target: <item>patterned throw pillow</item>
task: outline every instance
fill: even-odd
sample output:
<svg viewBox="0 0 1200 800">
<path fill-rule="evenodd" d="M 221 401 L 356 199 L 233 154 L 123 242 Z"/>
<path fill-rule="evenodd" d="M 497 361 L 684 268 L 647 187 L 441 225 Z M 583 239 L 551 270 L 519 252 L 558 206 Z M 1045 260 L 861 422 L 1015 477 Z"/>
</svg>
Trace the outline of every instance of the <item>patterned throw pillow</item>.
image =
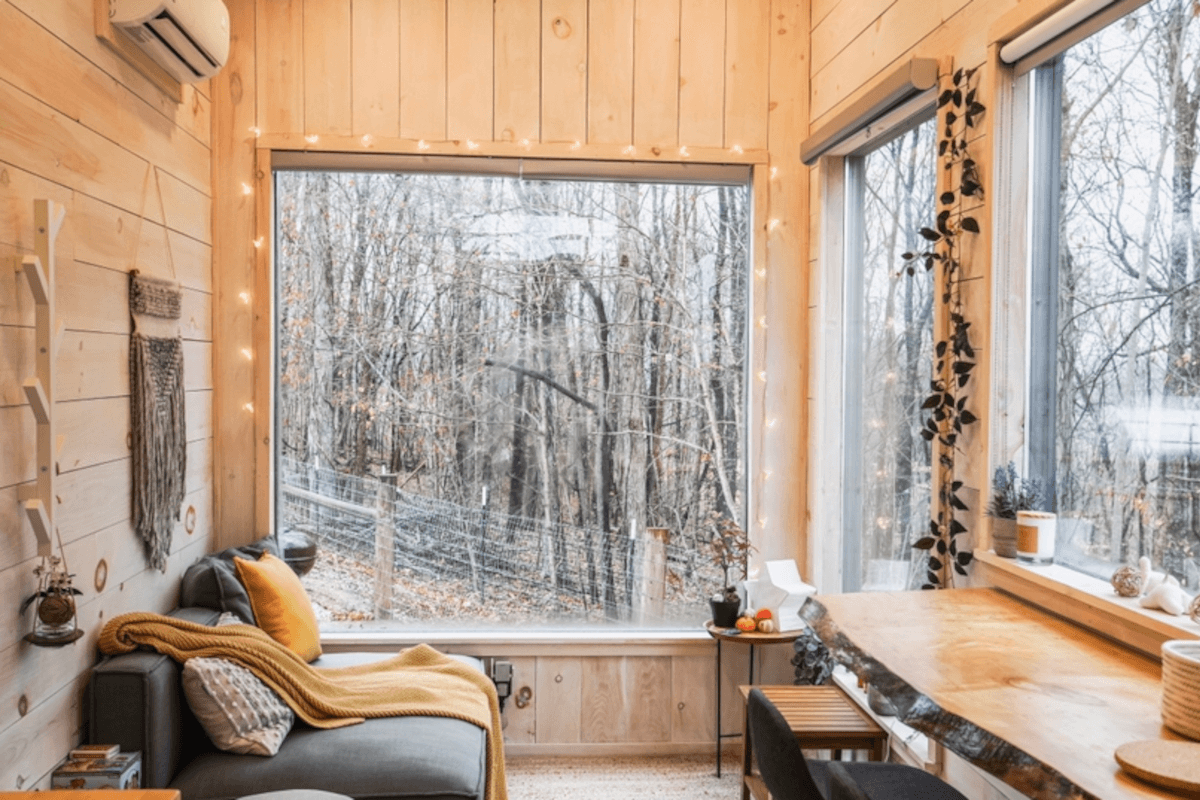
<svg viewBox="0 0 1200 800">
<path fill-rule="evenodd" d="M 294 722 L 294 714 L 278 695 L 249 670 L 227 659 L 200 657 L 189 659 L 184 665 L 182 679 L 185 696 L 192 711 L 217 749 L 236 753 L 270 756 L 276 754 Z"/>
</svg>

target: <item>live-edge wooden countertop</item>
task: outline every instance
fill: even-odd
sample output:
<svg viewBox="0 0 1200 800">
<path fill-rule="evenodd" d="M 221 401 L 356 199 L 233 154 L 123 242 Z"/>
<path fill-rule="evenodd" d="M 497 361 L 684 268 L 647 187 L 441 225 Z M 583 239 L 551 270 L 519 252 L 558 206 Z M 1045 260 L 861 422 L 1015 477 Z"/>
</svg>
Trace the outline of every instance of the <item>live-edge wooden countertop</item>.
<svg viewBox="0 0 1200 800">
<path fill-rule="evenodd" d="M 890 698 L 901 720 L 984 770 L 1037 800 L 1096 798 L 1103 800 L 1137 800 L 1180 797 L 1122 773 L 1112 754 L 1120 744 L 1138 739 L 1182 739 L 1161 725 L 1161 669 L 1158 662 L 1099 635 L 1023 603 L 1000 590 L 985 588 L 952 590 L 827 595 L 811 598 L 800 612 L 839 660 Z"/>
</svg>

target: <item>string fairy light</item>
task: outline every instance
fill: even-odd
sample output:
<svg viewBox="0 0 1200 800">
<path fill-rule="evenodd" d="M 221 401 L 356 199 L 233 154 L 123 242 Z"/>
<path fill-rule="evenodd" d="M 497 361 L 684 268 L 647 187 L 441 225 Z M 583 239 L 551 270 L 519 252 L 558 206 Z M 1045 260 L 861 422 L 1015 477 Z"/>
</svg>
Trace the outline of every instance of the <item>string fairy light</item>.
<svg viewBox="0 0 1200 800">
<path fill-rule="evenodd" d="M 374 138 L 370 133 L 364 134 L 361 138 L 361 142 L 364 147 L 369 147 L 374 143 Z"/>
<path fill-rule="evenodd" d="M 759 318 L 758 322 L 758 326 L 763 329 L 765 329 L 768 327 L 767 322 L 767 317 L 764 315 Z"/>
<path fill-rule="evenodd" d="M 768 231 L 774 231 L 781 224 L 779 218 L 773 218 L 768 221 Z"/>
<path fill-rule="evenodd" d="M 469 150 L 475 150 L 479 149 L 480 145 L 476 142 L 471 139 L 466 140 L 466 144 Z"/>
<path fill-rule="evenodd" d="M 247 183 L 243 182 L 241 185 L 242 193 L 243 195 L 248 196 L 253 193 L 253 188 Z"/>
<path fill-rule="evenodd" d="M 250 126 L 248 130 L 255 138 L 259 138 L 262 134 L 262 130 L 257 126 Z"/>
<path fill-rule="evenodd" d="M 636 147 L 633 145 L 628 145 L 622 149 L 622 153 L 625 155 L 629 155 L 631 156 L 636 154 Z"/>
<path fill-rule="evenodd" d="M 765 383 L 767 379 L 767 374 L 765 370 L 757 372 L 757 377 L 759 381 Z"/>
<path fill-rule="evenodd" d="M 244 291 L 238 294 L 239 298 L 243 304 L 250 304 L 251 300 L 251 296 L 249 292 Z"/>
<path fill-rule="evenodd" d="M 742 155 L 744 152 L 743 148 L 738 144 L 734 144 L 734 145 L 730 147 L 730 152 L 736 155 Z"/>
<path fill-rule="evenodd" d="M 243 410 L 252 413 L 254 412 L 254 406 L 252 402 L 248 402 L 243 405 Z"/>
<path fill-rule="evenodd" d="M 316 144 L 319 140 L 319 135 L 315 134 L 311 134 L 304 137 L 305 141 L 310 144 Z"/>
<path fill-rule="evenodd" d="M 570 150 L 575 151 L 579 150 L 582 146 L 580 141 L 576 140 L 570 147 Z"/>
<path fill-rule="evenodd" d="M 690 151 L 686 145 L 679 148 L 679 156 L 686 158 L 691 156 Z"/>
<path fill-rule="evenodd" d="M 256 249 L 260 249 L 265 242 L 265 237 L 261 236 L 253 240 L 253 244 Z"/>
<path fill-rule="evenodd" d="M 423 139 L 419 139 L 417 145 L 419 150 L 426 150 L 430 149 L 430 145 Z"/>
<path fill-rule="evenodd" d="M 250 348 L 242 348 L 241 352 L 244 358 L 249 361 L 253 359 L 253 354 Z"/>
</svg>

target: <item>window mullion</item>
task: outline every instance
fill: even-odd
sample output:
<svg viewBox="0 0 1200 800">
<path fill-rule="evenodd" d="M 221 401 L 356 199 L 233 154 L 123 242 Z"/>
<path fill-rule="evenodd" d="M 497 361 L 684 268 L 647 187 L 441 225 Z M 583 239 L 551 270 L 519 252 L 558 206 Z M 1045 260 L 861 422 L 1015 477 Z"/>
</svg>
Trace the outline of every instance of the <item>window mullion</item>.
<svg viewBox="0 0 1200 800">
<path fill-rule="evenodd" d="M 1058 307 L 1062 167 L 1061 140 L 1063 66 L 1060 58 L 1033 72 L 1034 108 L 1031 123 L 1033 148 L 1031 173 L 1033 177 L 1031 204 L 1030 277 L 1029 396 L 1027 423 L 1029 448 L 1027 474 L 1053 488 L 1056 468 L 1056 442 Z M 1053 508 L 1055 493 L 1053 489 L 1047 492 L 1046 503 Z"/>
</svg>

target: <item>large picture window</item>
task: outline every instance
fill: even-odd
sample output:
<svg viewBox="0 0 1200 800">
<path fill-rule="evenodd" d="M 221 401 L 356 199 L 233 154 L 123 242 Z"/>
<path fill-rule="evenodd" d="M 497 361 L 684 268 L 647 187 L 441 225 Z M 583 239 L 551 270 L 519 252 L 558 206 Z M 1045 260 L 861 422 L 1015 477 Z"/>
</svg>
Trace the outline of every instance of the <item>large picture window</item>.
<svg viewBox="0 0 1200 800">
<path fill-rule="evenodd" d="M 864 154 L 845 158 L 845 298 L 844 387 L 843 562 L 843 588 L 848 591 L 912 589 L 924 575 L 912 544 L 927 532 L 930 509 L 931 447 L 920 435 L 922 402 L 926 396 L 932 363 L 933 274 L 919 270 L 909 275 L 901 254 L 922 249 L 918 230 L 931 224 L 935 213 L 935 122 L 930 120 L 905 131 Z"/>
<path fill-rule="evenodd" d="M 513 175 L 287 170 L 276 170 L 278 392 L 277 525 L 316 537 L 321 553 L 305 584 L 326 625 L 640 624 L 650 626 L 694 626 L 708 617 L 707 598 L 723 579 L 708 550 L 715 526 L 726 520 L 745 527 L 749 190 L 746 171 L 726 182 L 535 179 Z"/>
<path fill-rule="evenodd" d="M 1031 75 L 1031 150 L 1030 395 L 1027 427 L 1029 471 L 1053 487 L 1052 502 L 1060 517 L 1058 560 L 1107 578 L 1114 565 L 1147 555 L 1195 589 L 1200 541 L 1200 292 L 1197 288 L 1200 238 L 1196 217 L 1198 112 L 1200 108 L 1200 21 L 1190 0 L 1154 0 L 1037 68 Z"/>
</svg>

